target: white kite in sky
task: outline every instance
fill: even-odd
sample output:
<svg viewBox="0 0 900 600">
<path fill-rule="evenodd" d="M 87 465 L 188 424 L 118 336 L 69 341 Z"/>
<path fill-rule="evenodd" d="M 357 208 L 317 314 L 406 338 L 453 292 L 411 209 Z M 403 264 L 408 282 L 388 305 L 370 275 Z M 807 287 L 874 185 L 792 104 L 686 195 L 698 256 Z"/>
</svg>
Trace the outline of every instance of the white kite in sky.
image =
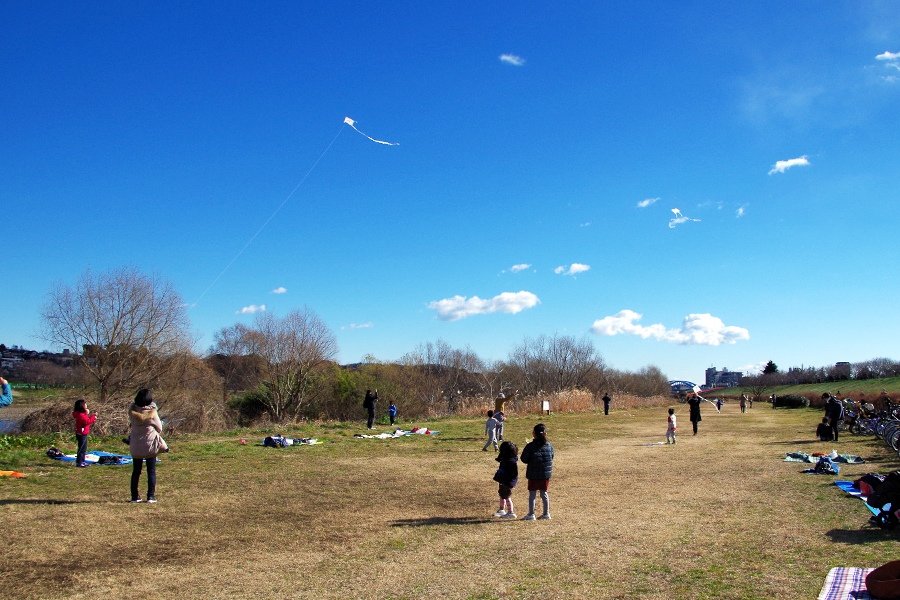
<svg viewBox="0 0 900 600">
<path fill-rule="evenodd" d="M 677 225 L 689 221 L 694 221 L 698 222 L 701 220 L 689 218 L 682 215 L 679 209 L 675 208 L 671 211 L 675 214 L 675 217 L 670 220 L 669 227 L 673 228 Z"/>
<path fill-rule="evenodd" d="M 400 145 L 397 143 L 392 143 L 375 139 L 365 134 L 355 127 L 355 121 L 348 117 L 345 116 L 344 123 L 349 124 L 352 128 L 365 137 L 369 139 L 374 142 L 386 145 Z"/>
</svg>

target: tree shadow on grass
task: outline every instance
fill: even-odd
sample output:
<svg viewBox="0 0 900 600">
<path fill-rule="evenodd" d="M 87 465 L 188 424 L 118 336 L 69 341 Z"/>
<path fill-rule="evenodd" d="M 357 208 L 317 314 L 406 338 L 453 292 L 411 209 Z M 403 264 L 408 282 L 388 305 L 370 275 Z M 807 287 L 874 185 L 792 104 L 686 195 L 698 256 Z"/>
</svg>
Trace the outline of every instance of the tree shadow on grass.
<svg viewBox="0 0 900 600">
<path fill-rule="evenodd" d="M 5 500 L 0 500 L 0 506 L 6 505 L 23 504 L 38 504 L 63 505 L 89 503 L 84 501 L 63 500 L 47 499 L 7 499 Z"/>
<path fill-rule="evenodd" d="M 410 519 L 403 519 L 394 521 L 390 527 L 415 527 L 441 525 L 474 525 L 486 523 L 497 522 L 495 519 L 490 519 L 478 517 L 428 517 L 430 518 Z"/>
<path fill-rule="evenodd" d="M 866 544 L 880 541 L 893 540 L 897 539 L 897 531 L 882 530 L 877 528 L 867 528 L 863 529 L 846 530 L 842 529 L 833 529 L 825 533 L 834 543 L 851 544 Z"/>
<path fill-rule="evenodd" d="M 821 442 L 818 440 L 796 440 L 792 441 L 786 441 L 770 442 L 769 445 L 804 445 L 820 443 L 830 443 L 828 442 Z"/>
</svg>

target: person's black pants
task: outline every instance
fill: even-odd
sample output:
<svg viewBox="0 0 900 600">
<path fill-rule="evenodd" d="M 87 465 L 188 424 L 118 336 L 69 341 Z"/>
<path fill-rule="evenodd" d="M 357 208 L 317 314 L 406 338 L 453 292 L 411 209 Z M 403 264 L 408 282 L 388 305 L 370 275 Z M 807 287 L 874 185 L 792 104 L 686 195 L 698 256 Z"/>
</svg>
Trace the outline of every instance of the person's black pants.
<svg viewBox="0 0 900 600">
<path fill-rule="evenodd" d="M 698 430 L 698 421 L 692 421 L 693 431 L 694 434 L 697 434 Z"/>
<path fill-rule="evenodd" d="M 605 415 L 608 415 L 609 413 L 609 405 L 604 405 L 604 411 Z"/>
<path fill-rule="evenodd" d="M 133 469 L 131 479 L 131 494 L 132 500 L 136 500 L 140 498 L 138 490 L 138 486 L 144 460 L 146 460 L 147 466 L 147 478 L 148 488 L 147 499 L 155 499 L 156 475 L 156 458 L 152 457 L 147 459 L 133 458 Z"/>
<path fill-rule="evenodd" d="M 76 465 L 79 465 L 85 462 L 85 458 L 87 447 L 87 443 L 88 435 L 84 434 L 77 434 L 76 432 L 75 437 L 76 437 L 77 449 Z"/>
<path fill-rule="evenodd" d="M 368 414 L 367 427 L 371 429 L 373 426 L 375 418 L 375 410 L 374 408 L 370 408 L 369 410 L 368 408 Z"/>
</svg>

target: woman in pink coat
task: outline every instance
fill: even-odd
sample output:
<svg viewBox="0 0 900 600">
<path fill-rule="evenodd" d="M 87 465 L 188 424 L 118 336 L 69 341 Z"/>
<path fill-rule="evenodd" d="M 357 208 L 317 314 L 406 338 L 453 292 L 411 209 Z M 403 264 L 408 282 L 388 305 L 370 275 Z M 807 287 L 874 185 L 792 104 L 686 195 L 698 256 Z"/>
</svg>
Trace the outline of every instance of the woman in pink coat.
<svg viewBox="0 0 900 600">
<path fill-rule="evenodd" d="M 147 503 L 155 503 L 156 471 L 156 457 L 158 453 L 168 452 L 168 447 L 161 436 L 162 423 L 159 417 L 149 389 L 142 389 L 137 394 L 133 403 L 128 409 L 131 426 L 130 445 L 130 453 L 133 459 L 133 469 L 131 479 L 131 503 L 143 502 L 139 497 L 138 486 L 144 460 L 146 460 L 147 468 L 148 486 Z"/>
</svg>

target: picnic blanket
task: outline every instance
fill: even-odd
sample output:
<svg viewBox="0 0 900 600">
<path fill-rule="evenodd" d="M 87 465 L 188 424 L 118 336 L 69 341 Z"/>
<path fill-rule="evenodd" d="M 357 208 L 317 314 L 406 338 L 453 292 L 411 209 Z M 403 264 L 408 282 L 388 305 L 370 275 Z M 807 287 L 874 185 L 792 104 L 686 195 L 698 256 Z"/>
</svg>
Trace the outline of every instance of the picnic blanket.
<svg viewBox="0 0 900 600">
<path fill-rule="evenodd" d="M 119 464 L 131 464 L 134 460 L 129 456 L 121 455 L 100 451 L 90 451 L 85 456 L 85 464 L 98 464 L 101 456 L 117 457 L 119 459 Z M 69 461 L 73 462 L 77 460 L 77 454 L 70 454 L 59 457 L 52 457 L 58 460 L 65 461 Z"/>
<path fill-rule="evenodd" d="M 874 508 L 866 502 L 867 498 L 861 494 L 860 490 L 855 488 L 852 481 L 835 481 L 835 484 L 842 490 L 853 496 L 858 498 L 864 502 L 866 507 L 875 515 L 879 515 L 879 508 Z"/>
<path fill-rule="evenodd" d="M 392 432 L 386 432 L 372 435 L 364 434 L 355 434 L 353 438 L 370 439 L 392 439 L 412 435 L 433 435 L 441 432 L 428 430 L 427 428 L 422 428 L 416 427 L 411 430 L 405 431 L 399 428 Z"/>
<path fill-rule="evenodd" d="M 828 456 L 833 462 L 853 464 L 865 463 L 865 460 L 858 456 L 847 454 L 839 454 L 833 450 L 830 454 L 816 453 L 812 455 L 802 452 L 787 453 L 783 462 L 793 462 L 816 463 L 821 456 Z"/>
<path fill-rule="evenodd" d="M 866 576 L 875 569 L 867 569 L 851 567 L 835 567 L 830 570 L 817 600 L 875 600 L 867 591 L 865 580 Z"/>
<path fill-rule="evenodd" d="M 269 436 L 264 439 L 263 445 L 267 447 L 287 447 L 297 445 L 315 445 L 324 443 L 314 438 L 289 438 L 279 435 L 274 436 Z"/>
<path fill-rule="evenodd" d="M 14 471 L 12 471 L 0 470 L 0 476 L 21 477 L 26 477 L 26 474 Z"/>
</svg>

